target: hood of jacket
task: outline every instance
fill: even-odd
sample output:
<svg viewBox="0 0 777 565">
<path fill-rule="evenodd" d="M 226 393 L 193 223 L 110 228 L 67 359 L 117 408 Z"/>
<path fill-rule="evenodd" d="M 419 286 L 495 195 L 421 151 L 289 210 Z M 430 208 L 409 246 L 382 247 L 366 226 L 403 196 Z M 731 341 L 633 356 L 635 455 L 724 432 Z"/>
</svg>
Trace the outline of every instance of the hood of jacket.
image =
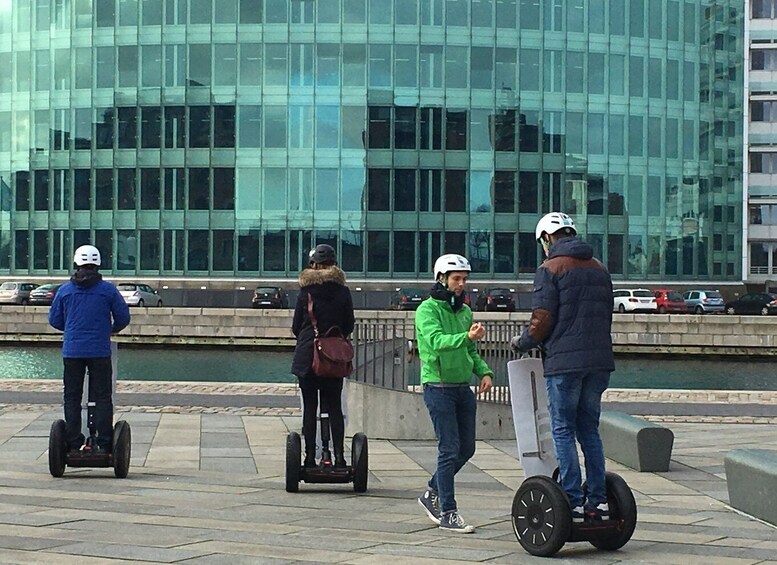
<svg viewBox="0 0 777 565">
<path fill-rule="evenodd" d="M 299 284 L 301 288 L 328 283 L 334 283 L 344 285 L 346 281 L 345 274 L 338 266 L 332 266 L 322 269 L 304 269 L 299 276 Z"/>
<path fill-rule="evenodd" d="M 77 286 L 83 289 L 92 287 L 99 283 L 102 279 L 102 275 L 98 272 L 92 269 L 78 269 L 71 278 L 71 281 Z"/>
<path fill-rule="evenodd" d="M 593 247 L 589 244 L 575 237 L 566 237 L 557 241 L 549 250 L 548 259 L 561 256 L 567 256 L 583 260 L 587 260 L 593 258 Z"/>
</svg>

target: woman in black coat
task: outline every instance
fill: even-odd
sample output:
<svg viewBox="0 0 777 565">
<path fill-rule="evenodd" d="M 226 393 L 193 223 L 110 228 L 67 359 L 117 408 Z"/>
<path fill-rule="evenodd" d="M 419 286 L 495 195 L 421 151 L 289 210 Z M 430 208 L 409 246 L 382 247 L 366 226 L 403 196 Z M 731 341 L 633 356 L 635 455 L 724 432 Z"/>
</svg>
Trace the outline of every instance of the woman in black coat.
<svg viewBox="0 0 777 565">
<path fill-rule="evenodd" d="M 328 409 L 336 466 L 346 467 L 344 455 L 344 423 L 341 402 L 343 378 L 318 377 L 312 370 L 314 333 L 308 311 L 308 295 L 313 298 L 313 308 L 319 332 L 322 336 L 332 327 L 337 326 L 346 338 L 353 332 L 355 321 L 351 294 L 345 283 L 345 273 L 337 267 L 335 251 L 330 245 L 322 244 L 315 247 L 310 254 L 310 268 L 303 270 L 299 278 L 301 290 L 296 303 L 292 330 L 297 339 L 291 372 L 298 377 L 303 399 L 303 435 L 305 439 L 305 466 L 315 466 L 318 399 L 320 393 L 322 405 Z"/>
</svg>

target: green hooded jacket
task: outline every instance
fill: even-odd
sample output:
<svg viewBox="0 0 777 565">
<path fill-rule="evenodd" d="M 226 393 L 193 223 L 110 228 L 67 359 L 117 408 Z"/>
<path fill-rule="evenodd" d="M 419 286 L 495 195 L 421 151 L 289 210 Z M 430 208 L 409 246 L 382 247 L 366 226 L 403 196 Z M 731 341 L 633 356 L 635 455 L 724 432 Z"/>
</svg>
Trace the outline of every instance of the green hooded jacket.
<svg viewBox="0 0 777 565">
<path fill-rule="evenodd" d="M 416 311 L 415 324 L 419 355 L 422 362 L 421 377 L 421 384 L 433 383 L 469 384 L 473 371 L 479 378 L 494 373 L 481 358 L 474 342 L 469 340 L 468 333 L 473 321 L 472 313 L 469 307 L 465 305 L 455 313 L 448 302 L 432 298 L 428 298 L 421 303 Z"/>
</svg>

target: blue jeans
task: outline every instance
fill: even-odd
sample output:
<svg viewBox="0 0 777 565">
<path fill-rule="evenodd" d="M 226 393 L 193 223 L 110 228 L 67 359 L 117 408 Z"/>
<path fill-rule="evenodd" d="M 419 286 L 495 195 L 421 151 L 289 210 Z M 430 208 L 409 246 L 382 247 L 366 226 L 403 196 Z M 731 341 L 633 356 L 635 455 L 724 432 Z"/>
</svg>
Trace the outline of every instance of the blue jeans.
<svg viewBox="0 0 777 565">
<path fill-rule="evenodd" d="M 428 488 L 438 494 L 442 513 L 452 512 L 457 509 L 455 498 L 454 475 L 462 468 L 475 452 L 476 406 L 475 396 L 469 386 L 436 387 L 424 385 L 424 400 L 430 414 L 438 442 L 437 469 L 428 483 Z"/>
<path fill-rule="evenodd" d="M 572 507 L 583 506 L 585 499 L 581 483 L 581 473 L 575 438 L 579 441 L 584 455 L 586 472 L 588 502 L 596 505 L 606 502 L 605 465 L 603 448 L 598 428 L 601 409 L 601 397 L 609 383 L 610 373 L 606 371 L 574 373 L 546 377 L 554 444 L 559 466 L 561 484 L 565 491 Z"/>
</svg>

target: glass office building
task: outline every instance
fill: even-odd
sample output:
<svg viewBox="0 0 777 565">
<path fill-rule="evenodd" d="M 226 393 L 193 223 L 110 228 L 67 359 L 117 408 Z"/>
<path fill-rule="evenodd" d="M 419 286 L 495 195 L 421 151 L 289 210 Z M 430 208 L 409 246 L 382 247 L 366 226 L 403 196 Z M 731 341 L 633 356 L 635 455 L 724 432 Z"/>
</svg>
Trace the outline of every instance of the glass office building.
<svg viewBox="0 0 777 565">
<path fill-rule="evenodd" d="M 352 280 L 427 280 L 435 257 L 446 251 L 468 255 L 479 280 L 530 280 L 540 258 L 533 227 L 544 212 L 568 211 L 616 279 L 638 281 L 742 281 L 744 4 L 740 1 L 605 0 L 0 0 L 0 275 L 59 275 L 68 272 L 74 247 L 91 241 L 101 249 L 110 275 L 212 279 L 291 278 L 303 267 L 312 244 L 332 243 Z"/>
</svg>

